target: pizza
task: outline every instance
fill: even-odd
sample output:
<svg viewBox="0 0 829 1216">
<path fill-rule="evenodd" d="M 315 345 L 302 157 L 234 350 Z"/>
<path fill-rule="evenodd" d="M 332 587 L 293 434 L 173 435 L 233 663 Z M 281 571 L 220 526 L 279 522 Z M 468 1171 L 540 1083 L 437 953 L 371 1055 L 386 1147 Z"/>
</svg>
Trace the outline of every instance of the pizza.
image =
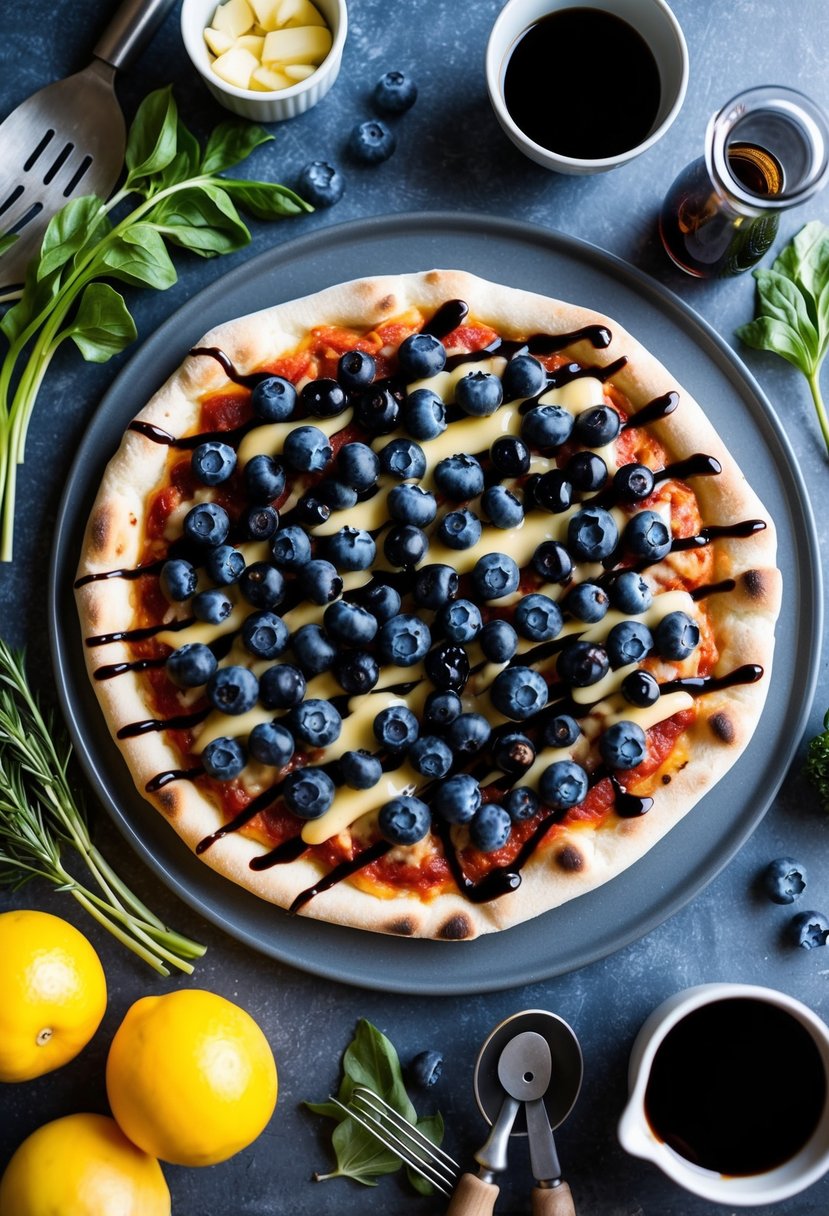
<svg viewBox="0 0 829 1216">
<path fill-rule="evenodd" d="M 263 899 L 299 915 L 383 933 L 457 941 L 523 922 L 614 878 L 636 862 L 722 778 L 753 736 L 768 689 L 781 587 L 773 522 L 700 406 L 641 343 L 615 321 L 593 311 L 450 269 L 352 281 L 218 326 L 204 338 L 131 423 L 104 473 L 82 543 L 76 590 L 84 653 L 106 723 L 141 794 L 205 863 Z"/>
</svg>

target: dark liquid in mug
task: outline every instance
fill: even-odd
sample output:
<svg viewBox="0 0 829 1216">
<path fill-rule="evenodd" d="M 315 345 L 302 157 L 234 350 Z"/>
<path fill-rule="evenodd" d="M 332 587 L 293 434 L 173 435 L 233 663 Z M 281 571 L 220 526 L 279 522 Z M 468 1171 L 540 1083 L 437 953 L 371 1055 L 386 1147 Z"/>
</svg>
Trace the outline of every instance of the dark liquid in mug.
<svg viewBox="0 0 829 1216">
<path fill-rule="evenodd" d="M 724 1175 L 745 1176 L 768 1172 L 793 1157 L 810 1139 L 822 1114 L 827 1094 L 826 1075 L 820 1054 L 809 1032 L 788 1012 L 756 999 L 734 998 L 712 1003 L 689 1014 L 669 1032 L 656 1052 L 645 1096 L 645 1114 L 655 1134 L 688 1161 Z"/>
<path fill-rule="evenodd" d="M 661 89 L 658 65 L 647 43 L 632 26 L 612 13 L 587 7 L 573 7 L 554 12 L 540 19 L 520 36 L 510 55 L 504 74 L 504 99 L 512 120 L 530 139 L 552 152 L 579 159 L 601 159 L 625 152 L 641 143 L 651 133 L 660 104 Z"/>
</svg>

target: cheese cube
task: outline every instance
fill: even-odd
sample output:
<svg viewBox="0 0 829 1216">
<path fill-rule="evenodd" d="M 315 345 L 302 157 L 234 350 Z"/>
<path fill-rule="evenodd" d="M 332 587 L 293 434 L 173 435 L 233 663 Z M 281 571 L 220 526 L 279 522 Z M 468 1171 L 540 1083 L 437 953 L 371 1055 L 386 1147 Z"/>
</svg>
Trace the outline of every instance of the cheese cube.
<svg viewBox="0 0 829 1216">
<path fill-rule="evenodd" d="M 293 83 L 305 80 L 316 71 L 316 67 L 309 64 L 286 64 L 284 68 L 284 74 Z"/>
<path fill-rule="evenodd" d="M 277 28 L 288 27 L 326 25 L 325 20 L 310 0 L 279 0 L 276 16 Z"/>
<path fill-rule="evenodd" d="M 227 83 L 242 89 L 249 88 L 252 73 L 259 67 L 259 61 L 250 51 L 234 46 L 215 60 L 212 66 L 217 75 Z"/>
<path fill-rule="evenodd" d="M 254 24 L 254 15 L 247 0 L 226 0 L 226 3 L 220 5 L 215 12 L 212 23 L 213 28 L 228 34 L 234 40 L 249 31 Z"/>
<path fill-rule="evenodd" d="M 263 60 L 266 65 L 271 63 L 288 64 L 319 64 L 329 52 L 332 42 L 331 34 L 325 26 L 304 26 L 300 27 L 281 29 L 267 34 L 264 45 Z"/>
<path fill-rule="evenodd" d="M 260 63 L 264 44 L 264 36 L 257 36 L 253 34 L 245 34 L 236 40 L 235 45 L 236 47 L 250 51 L 256 58 Z"/>
<path fill-rule="evenodd" d="M 257 24 L 263 28 L 266 32 L 278 29 L 277 16 L 277 11 L 282 0 L 249 0 L 254 11 Z"/>
<path fill-rule="evenodd" d="M 216 56 L 220 55 L 231 49 L 234 44 L 233 38 L 228 34 L 209 26 L 204 32 L 205 41 L 210 51 Z"/>
<path fill-rule="evenodd" d="M 282 72 L 262 65 L 254 71 L 251 78 L 251 87 L 264 91 L 275 91 L 289 87 L 296 82 Z"/>
</svg>

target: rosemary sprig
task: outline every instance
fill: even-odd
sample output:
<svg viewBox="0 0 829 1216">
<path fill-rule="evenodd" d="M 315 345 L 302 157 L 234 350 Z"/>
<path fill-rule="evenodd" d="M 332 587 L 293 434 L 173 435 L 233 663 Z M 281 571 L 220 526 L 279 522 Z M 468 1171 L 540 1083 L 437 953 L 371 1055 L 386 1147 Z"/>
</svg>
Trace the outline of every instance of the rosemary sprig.
<svg viewBox="0 0 829 1216">
<path fill-rule="evenodd" d="M 71 787 L 68 772 L 72 748 L 63 731 L 56 728 L 51 716 L 43 713 L 26 677 L 23 652 L 15 652 L 0 638 L 0 886 L 16 889 L 37 876 L 70 893 L 102 926 L 162 975 L 170 975 L 167 963 L 190 975 L 194 969 L 188 960 L 203 956 L 205 947 L 167 928 L 122 882 L 93 843 L 83 802 Z M 91 887 L 84 885 L 67 870 L 62 859 L 67 847 L 81 856 L 95 884 Z"/>
</svg>

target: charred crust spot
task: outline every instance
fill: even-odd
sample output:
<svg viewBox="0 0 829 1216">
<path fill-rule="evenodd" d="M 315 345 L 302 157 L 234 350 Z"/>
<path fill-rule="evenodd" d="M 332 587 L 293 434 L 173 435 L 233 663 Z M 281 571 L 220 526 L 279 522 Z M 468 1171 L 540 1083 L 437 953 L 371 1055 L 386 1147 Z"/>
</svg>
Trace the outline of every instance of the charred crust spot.
<svg viewBox="0 0 829 1216">
<path fill-rule="evenodd" d="M 725 712 L 721 711 L 712 715 L 708 720 L 709 725 L 712 731 L 717 738 L 724 743 L 729 744 L 733 742 L 735 737 L 735 729 L 731 720 Z"/>
<path fill-rule="evenodd" d="M 467 917 L 462 913 L 458 913 L 445 922 L 438 931 L 437 938 L 444 940 L 463 940 L 471 936 L 471 926 Z"/>
<path fill-rule="evenodd" d="M 157 794 L 157 798 L 162 810 L 168 817 L 172 818 L 175 813 L 177 804 L 177 799 L 173 791 L 163 790 Z"/>
<path fill-rule="evenodd" d="M 758 600 L 763 598 L 765 591 L 765 581 L 762 572 L 757 570 L 752 570 L 745 571 L 742 577 L 745 590 L 747 595 L 752 599 Z"/>
<path fill-rule="evenodd" d="M 391 922 L 387 926 L 388 933 L 409 937 L 413 935 L 415 931 L 415 926 L 410 917 L 403 917 L 399 919 Z"/>
<path fill-rule="evenodd" d="M 566 872 L 574 873 L 581 871 L 584 867 L 585 861 L 581 852 L 574 845 L 567 845 L 558 851 L 555 857 L 556 862 L 560 868 Z"/>
<path fill-rule="evenodd" d="M 377 308 L 380 313 L 390 313 L 395 307 L 396 302 L 394 295 L 389 294 L 378 300 Z"/>
<path fill-rule="evenodd" d="M 670 774 L 663 774 L 661 780 L 664 786 L 670 784 L 672 779 Z"/>
<path fill-rule="evenodd" d="M 92 546 L 94 550 L 103 551 L 107 549 L 110 532 L 110 525 L 111 519 L 109 511 L 105 508 L 101 508 L 94 516 L 91 522 L 91 536 Z"/>
</svg>

